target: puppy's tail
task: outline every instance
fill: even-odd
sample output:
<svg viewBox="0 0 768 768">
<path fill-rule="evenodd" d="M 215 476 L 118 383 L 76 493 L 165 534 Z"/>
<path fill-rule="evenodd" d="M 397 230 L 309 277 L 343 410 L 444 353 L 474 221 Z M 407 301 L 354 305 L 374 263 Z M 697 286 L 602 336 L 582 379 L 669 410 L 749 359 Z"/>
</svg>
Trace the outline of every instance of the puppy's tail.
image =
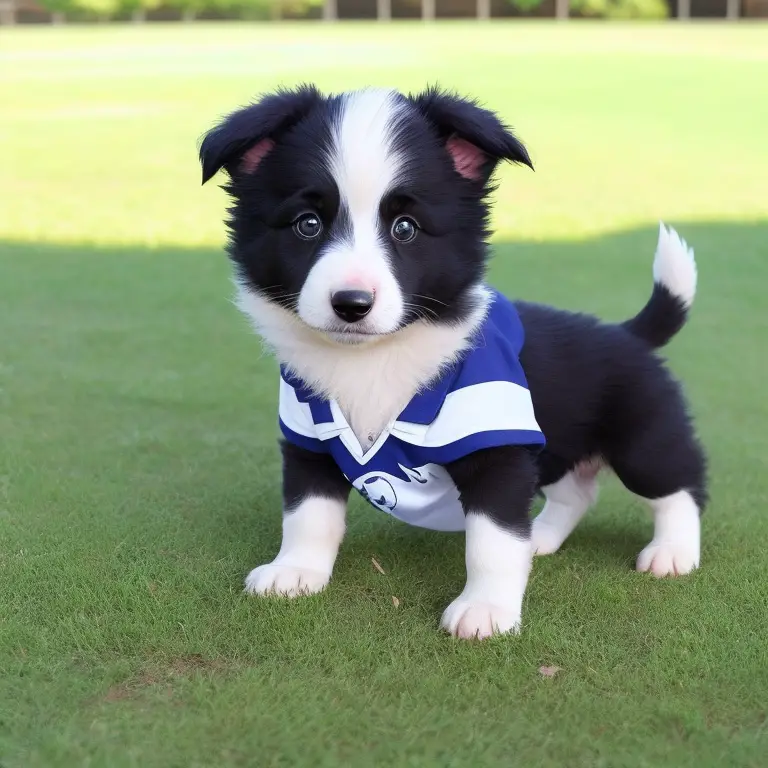
<svg viewBox="0 0 768 768">
<path fill-rule="evenodd" d="M 697 282 L 697 270 L 693 251 L 674 229 L 666 227 L 661 222 L 658 242 L 653 267 L 654 288 L 651 297 L 639 314 L 621 325 L 634 335 L 645 340 L 654 347 L 663 347 L 684 325 L 695 295 Z"/>
</svg>

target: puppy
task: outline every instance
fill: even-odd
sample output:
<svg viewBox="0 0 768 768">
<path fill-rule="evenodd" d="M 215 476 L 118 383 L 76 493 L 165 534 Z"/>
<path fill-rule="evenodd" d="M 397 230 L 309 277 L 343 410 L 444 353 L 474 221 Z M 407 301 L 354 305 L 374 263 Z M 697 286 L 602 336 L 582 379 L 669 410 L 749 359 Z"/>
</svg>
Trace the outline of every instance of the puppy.
<svg viewBox="0 0 768 768">
<path fill-rule="evenodd" d="M 654 353 L 682 327 L 695 294 L 696 270 L 692 252 L 674 231 L 661 227 L 655 260 L 653 293 L 639 315 L 621 324 L 604 324 L 592 317 L 507 299 L 485 283 L 491 177 L 500 160 L 532 166 L 526 148 L 494 114 L 469 101 L 433 88 L 414 96 L 375 88 L 326 97 L 311 86 L 276 92 L 228 116 L 205 136 L 200 149 L 204 183 L 224 168 L 231 197 L 229 254 L 235 269 L 239 306 L 280 362 L 279 421 L 283 436 L 283 542 L 276 559 L 247 575 L 247 592 L 293 596 L 319 592 L 328 584 L 344 532 L 347 497 L 352 486 L 376 508 L 413 525 L 466 532 L 466 586 L 442 615 L 441 627 L 463 639 L 517 631 L 533 554 L 555 552 L 596 499 L 598 470 L 609 466 L 629 490 L 647 501 L 654 515 L 654 537 L 637 558 L 637 569 L 662 576 L 687 574 L 700 564 L 700 515 L 706 499 L 705 464 L 680 388 Z M 538 490 L 546 496 L 545 508 L 531 524 L 528 511 Z"/>
</svg>

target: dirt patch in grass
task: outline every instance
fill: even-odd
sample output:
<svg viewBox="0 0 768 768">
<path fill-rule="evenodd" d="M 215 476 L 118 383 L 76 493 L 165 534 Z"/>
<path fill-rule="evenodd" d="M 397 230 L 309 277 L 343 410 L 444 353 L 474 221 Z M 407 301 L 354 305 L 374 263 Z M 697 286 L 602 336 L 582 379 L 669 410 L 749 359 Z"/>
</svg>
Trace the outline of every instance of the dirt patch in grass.
<svg viewBox="0 0 768 768">
<path fill-rule="evenodd" d="M 138 698 L 148 691 L 164 686 L 169 697 L 173 694 L 174 683 L 180 679 L 187 680 L 200 676 L 226 674 L 231 667 L 220 660 L 206 658 L 199 654 L 190 654 L 171 659 L 164 664 L 153 664 L 143 669 L 140 673 L 110 687 L 103 696 L 98 699 L 98 703 L 111 703 L 134 699 Z"/>
</svg>

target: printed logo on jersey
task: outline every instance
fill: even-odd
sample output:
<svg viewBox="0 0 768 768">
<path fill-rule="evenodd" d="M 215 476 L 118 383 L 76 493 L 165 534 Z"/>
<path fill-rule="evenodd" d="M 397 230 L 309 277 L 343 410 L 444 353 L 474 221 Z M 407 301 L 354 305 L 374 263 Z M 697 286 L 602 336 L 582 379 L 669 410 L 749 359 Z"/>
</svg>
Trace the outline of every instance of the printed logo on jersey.
<svg viewBox="0 0 768 768">
<path fill-rule="evenodd" d="M 378 509 L 391 512 L 397 508 L 398 502 L 398 492 L 401 497 L 407 498 L 417 493 L 412 484 L 425 485 L 428 481 L 427 468 L 410 469 L 399 464 L 398 466 L 408 479 L 404 480 L 385 472 L 371 472 L 361 476 L 354 482 L 354 486 L 362 496 Z"/>
</svg>

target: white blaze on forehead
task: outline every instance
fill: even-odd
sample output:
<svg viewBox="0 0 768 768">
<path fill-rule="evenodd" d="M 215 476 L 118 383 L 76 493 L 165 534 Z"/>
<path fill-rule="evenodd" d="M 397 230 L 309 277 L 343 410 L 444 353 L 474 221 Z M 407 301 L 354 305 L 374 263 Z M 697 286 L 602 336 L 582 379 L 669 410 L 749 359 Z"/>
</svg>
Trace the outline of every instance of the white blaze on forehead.
<svg viewBox="0 0 768 768">
<path fill-rule="evenodd" d="M 346 289 L 363 289 L 375 293 L 373 309 L 356 328 L 370 334 L 391 333 L 399 327 L 405 311 L 404 297 L 389 255 L 386 229 L 380 219 L 381 200 L 398 184 L 404 165 L 403 151 L 396 148 L 396 132 L 406 105 L 394 91 L 370 89 L 344 95 L 332 130 L 332 140 L 327 159 L 328 167 L 338 187 L 341 205 L 339 226 L 335 226 L 325 247 L 309 273 L 299 296 L 298 314 L 308 324 L 316 328 L 337 331 L 340 322 L 332 310 L 330 297 L 334 292 Z"/>
<path fill-rule="evenodd" d="M 364 226 L 377 224 L 380 201 L 397 181 L 403 165 L 402 152 L 398 152 L 393 145 L 394 131 L 404 106 L 395 92 L 381 89 L 367 89 L 347 94 L 344 98 L 340 118 L 335 128 L 330 160 L 331 171 L 338 186 L 342 202 L 347 209 L 353 224 Z"/>
</svg>

